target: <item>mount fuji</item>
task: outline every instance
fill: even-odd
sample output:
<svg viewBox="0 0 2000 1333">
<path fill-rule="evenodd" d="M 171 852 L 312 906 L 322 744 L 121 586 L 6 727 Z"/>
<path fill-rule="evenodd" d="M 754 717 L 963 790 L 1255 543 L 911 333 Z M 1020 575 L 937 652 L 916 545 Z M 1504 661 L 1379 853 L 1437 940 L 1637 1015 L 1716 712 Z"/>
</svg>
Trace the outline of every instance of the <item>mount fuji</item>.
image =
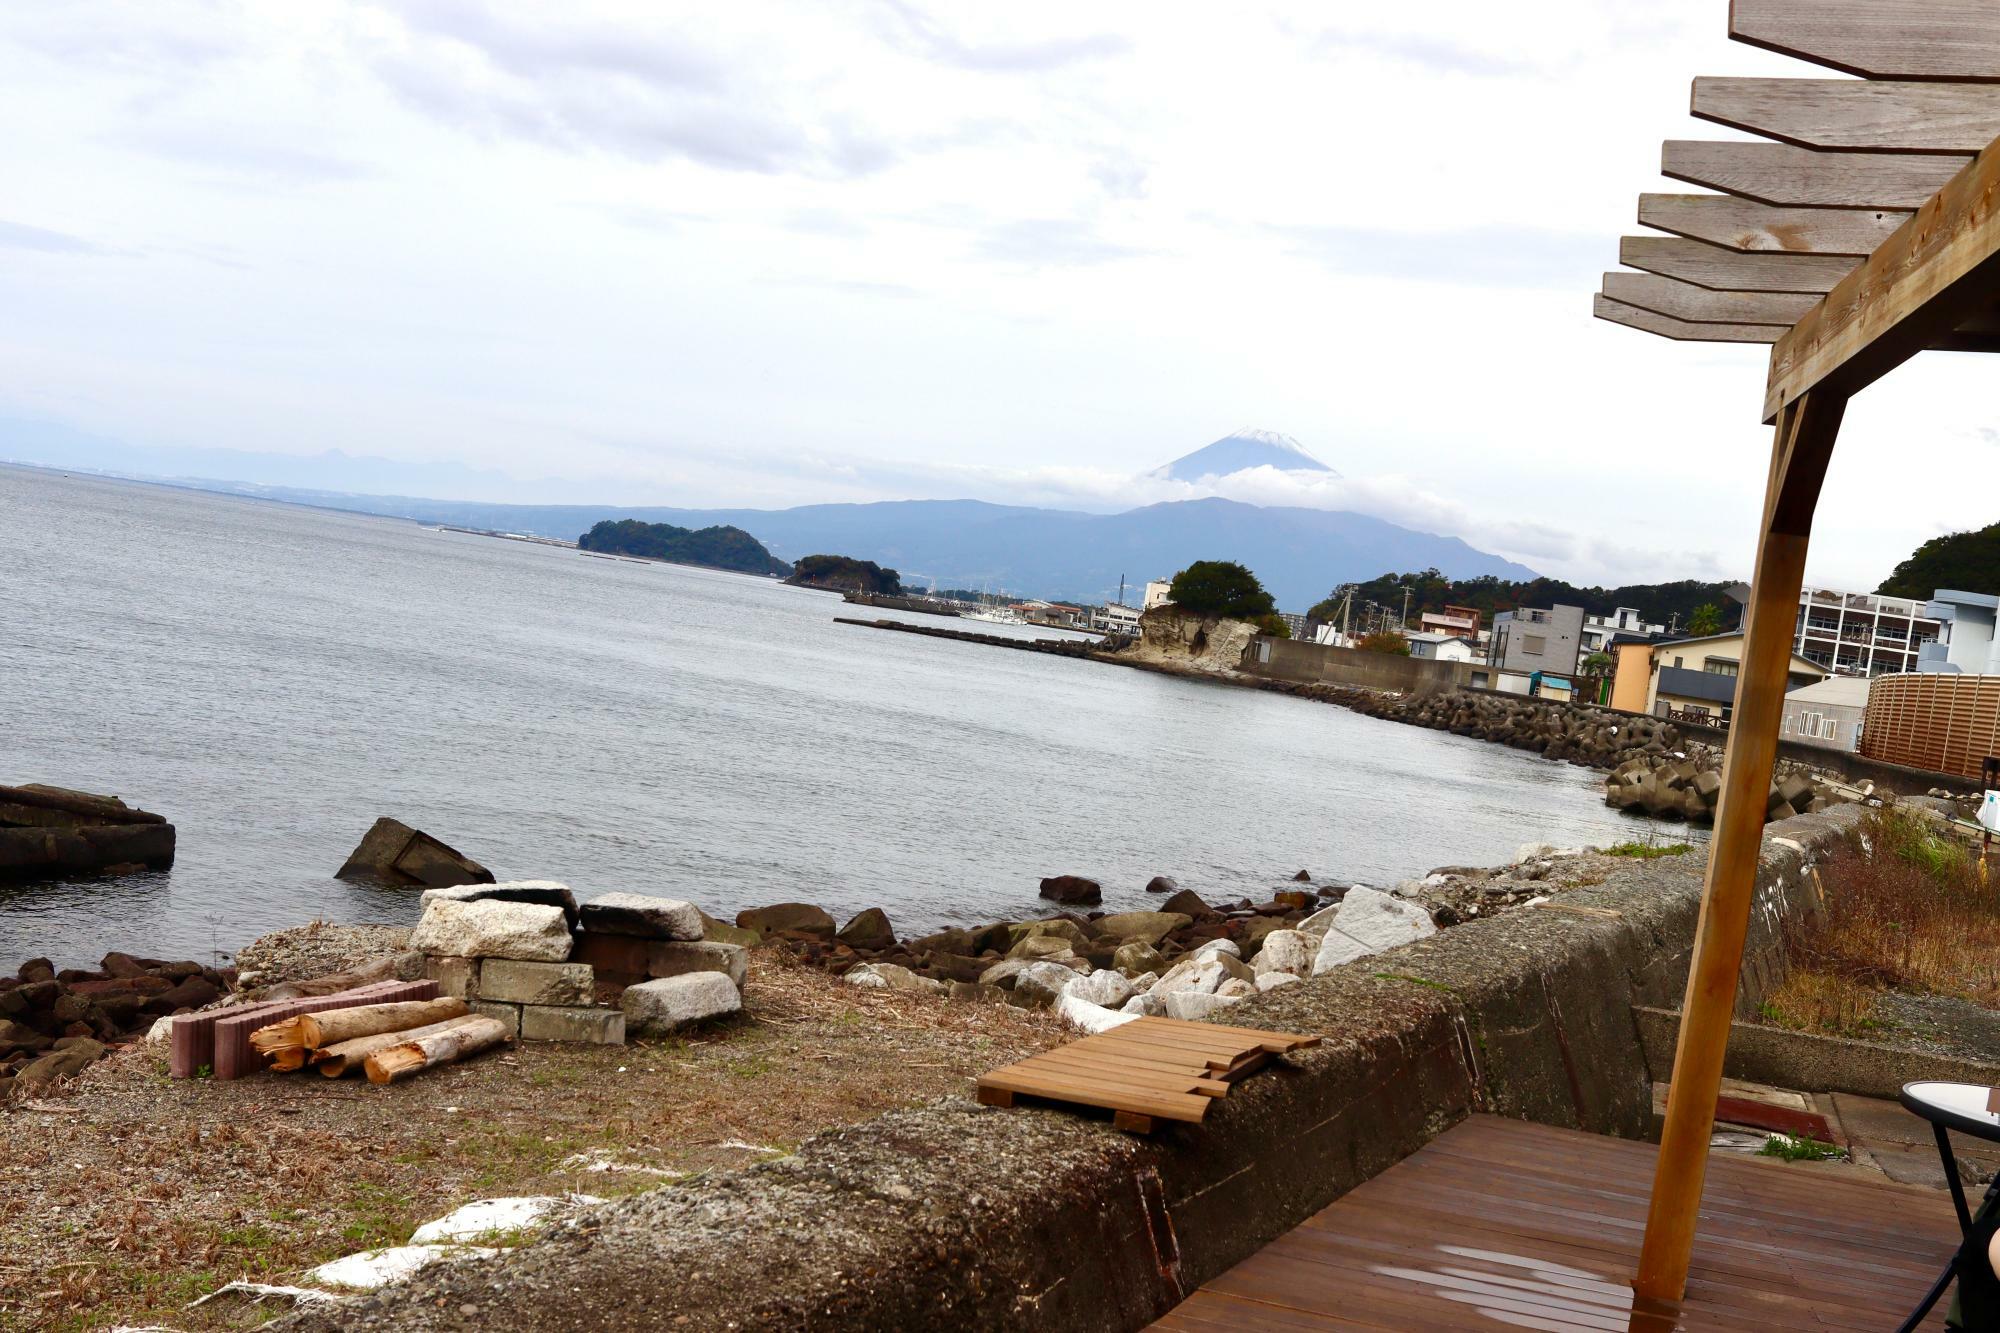
<svg viewBox="0 0 2000 1333">
<path fill-rule="evenodd" d="M 1150 479 L 1195 483 L 1207 479 L 1221 478 L 1245 470 L 1268 466 L 1279 470 L 1324 473 L 1331 479 L 1338 479 L 1339 473 L 1314 457 L 1296 440 L 1280 433 L 1258 429 L 1243 429 L 1215 441 L 1151 472 Z"/>
</svg>

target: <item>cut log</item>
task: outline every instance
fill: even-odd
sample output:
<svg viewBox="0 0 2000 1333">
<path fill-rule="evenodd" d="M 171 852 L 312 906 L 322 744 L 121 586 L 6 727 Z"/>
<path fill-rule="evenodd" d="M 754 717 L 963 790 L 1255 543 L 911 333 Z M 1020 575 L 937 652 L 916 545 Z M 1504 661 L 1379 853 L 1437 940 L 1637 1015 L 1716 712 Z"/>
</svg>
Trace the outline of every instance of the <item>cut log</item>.
<svg viewBox="0 0 2000 1333">
<path fill-rule="evenodd" d="M 455 1018 L 413 1029 L 354 1038 L 311 1052 L 310 1060 L 326 1078 L 337 1078 L 360 1071 L 367 1056 L 377 1051 L 435 1034 L 452 1027 L 478 1020 L 469 1016 Z"/>
<path fill-rule="evenodd" d="M 453 997 L 442 997 L 432 1000 L 395 1002 L 324 1011 L 303 1016 L 298 1020 L 302 1046 L 315 1050 L 329 1047 L 354 1038 L 406 1030 L 464 1016 L 469 1012 L 466 1001 Z"/>
<path fill-rule="evenodd" d="M 505 1042 L 509 1039 L 508 1030 L 498 1019 L 478 1018 L 437 1033 L 383 1049 L 366 1057 L 364 1068 L 369 1082 L 377 1084 L 388 1084 L 428 1068 L 453 1062 Z"/>
<path fill-rule="evenodd" d="M 293 1016 L 256 1029 L 250 1034 L 249 1041 L 253 1050 L 268 1059 L 274 1058 L 282 1051 L 294 1048 L 303 1048 L 304 1044 L 300 1031 L 301 1017 Z"/>
<path fill-rule="evenodd" d="M 303 1068 L 307 1061 L 307 1052 L 302 1046 L 287 1046 L 272 1053 L 270 1068 L 276 1072 L 294 1072 Z"/>
</svg>

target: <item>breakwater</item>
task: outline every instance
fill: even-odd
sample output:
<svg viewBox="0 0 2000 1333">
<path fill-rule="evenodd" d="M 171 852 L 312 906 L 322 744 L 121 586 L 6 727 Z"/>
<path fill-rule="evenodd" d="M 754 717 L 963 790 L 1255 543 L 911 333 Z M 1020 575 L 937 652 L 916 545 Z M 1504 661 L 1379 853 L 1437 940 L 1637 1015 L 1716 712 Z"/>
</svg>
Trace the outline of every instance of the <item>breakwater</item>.
<svg viewBox="0 0 2000 1333">
<path fill-rule="evenodd" d="M 1022 651 L 1046 653 L 1067 657 L 1116 661 L 1114 653 L 1099 644 L 1087 640 L 1024 639 L 967 631 L 920 625 L 886 619 L 868 620 L 836 616 L 834 623 L 948 639 Z"/>
<path fill-rule="evenodd" d="M 934 599 L 848 590 L 842 593 L 843 601 L 849 604 L 957 619 L 962 613 L 958 608 Z"/>
</svg>

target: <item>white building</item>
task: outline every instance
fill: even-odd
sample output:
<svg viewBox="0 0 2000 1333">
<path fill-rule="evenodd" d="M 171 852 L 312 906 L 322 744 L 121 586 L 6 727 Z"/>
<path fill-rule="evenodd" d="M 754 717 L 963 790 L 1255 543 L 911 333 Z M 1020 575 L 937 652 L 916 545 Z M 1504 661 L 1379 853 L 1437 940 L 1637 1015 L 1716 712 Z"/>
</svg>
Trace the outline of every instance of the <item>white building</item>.
<svg viewBox="0 0 2000 1333">
<path fill-rule="evenodd" d="M 1614 635 L 1623 634 L 1662 638 L 1667 632 L 1667 626 L 1645 622 L 1642 612 L 1638 608 L 1618 607 L 1609 615 L 1586 614 L 1581 632 L 1582 655 L 1587 656 L 1593 652 L 1606 651 Z"/>
<path fill-rule="evenodd" d="M 1865 676 L 1917 671 L 1924 646 L 1937 642 L 1942 624 L 1923 603 L 1914 600 L 1809 587 L 1802 590 L 1795 634 L 1795 652 L 1835 675 Z"/>
<path fill-rule="evenodd" d="M 1473 643 L 1465 637 L 1432 631 L 1419 631 L 1406 634 L 1411 657 L 1452 662 L 1466 662 L 1480 660 Z"/>
<path fill-rule="evenodd" d="M 1871 683 L 1870 679 L 1863 677 L 1830 676 L 1823 680 L 1791 691 L 1785 696 L 1781 738 L 1852 753 L 1857 750 Z"/>
<path fill-rule="evenodd" d="M 1152 580 L 1145 585 L 1142 606 L 1142 610 L 1150 610 L 1169 601 L 1171 580 Z"/>
<path fill-rule="evenodd" d="M 1142 610 L 1108 601 L 1094 617 L 1097 623 L 1096 627 L 1109 633 L 1130 634 L 1136 635 L 1139 631 L 1139 620 Z"/>
<path fill-rule="evenodd" d="M 2000 675 L 2000 636 L 1996 636 L 1996 617 L 2000 615 L 2000 597 L 1939 588 L 1924 610 L 1940 624 L 1939 640 L 1922 648 L 1917 671 L 1957 674 Z"/>
</svg>

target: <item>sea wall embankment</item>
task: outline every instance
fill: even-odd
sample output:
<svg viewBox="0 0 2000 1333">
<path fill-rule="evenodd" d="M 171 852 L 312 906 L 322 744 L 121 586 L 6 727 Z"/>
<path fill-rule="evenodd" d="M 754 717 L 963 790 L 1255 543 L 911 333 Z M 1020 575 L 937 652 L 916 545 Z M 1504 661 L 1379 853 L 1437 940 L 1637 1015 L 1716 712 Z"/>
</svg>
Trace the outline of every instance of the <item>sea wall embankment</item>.
<svg viewBox="0 0 2000 1333">
<path fill-rule="evenodd" d="M 282 1324 L 291 1329 L 633 1329 L 667 1327 L 1088 1330 L 1141 1328 L 1198 1286 L 1477 1110 L 1632 1138 L 1648 1130 L 1652 1079 L 1633 1007 L 1672 1008 L 1681 999 L 1702 884 L 1698 858 L 1639 860 L 1551 905 L 1482 919 L 1244 1002 L 1231 1022 L 1325 1037 L 1217 1101 L 1204 1122 L 1137 1139 L 1067 1110 L 983 1108 L 957 1097 L 809 1139 L 791 1156 L 737 1173 L 710 1176 L 607 1205 L 504 1258 L 447 1265 L 335 1314 L 297 1313 Z M 1752 1012 L 1782 970 L 1782 922 L 1814 907 L 1813 863 L 1861 812 L 1850 807 L 1771 826 L 1760 861 L 1738 1012 Z"/>
</svg>

